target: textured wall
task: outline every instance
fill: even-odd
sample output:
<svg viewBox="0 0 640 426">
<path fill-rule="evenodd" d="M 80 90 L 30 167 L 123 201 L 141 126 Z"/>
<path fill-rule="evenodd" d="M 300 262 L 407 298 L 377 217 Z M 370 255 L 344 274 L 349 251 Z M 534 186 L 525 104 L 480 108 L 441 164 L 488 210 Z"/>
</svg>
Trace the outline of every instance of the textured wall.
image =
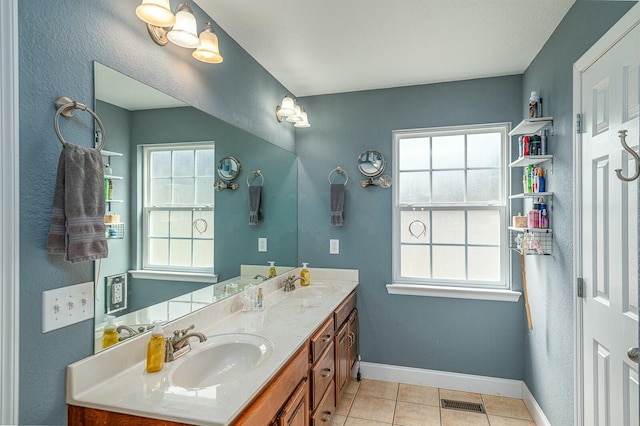
<svg viewBox="0 0 640 426">
<path fill-rule="evenodd" d="M 516 379 L 523 378 L 524 309 L 522 299 L 518 303 L 388 295 L 385 286 L 392 279 L 392 191 L 375 187 L 361 188 L 358 181 L 362 179 L 356 168 L 356 158 L 364 149 L 378 149 L 388 161 L 387 173 L 391 174 L 392 144 L 391 131 L 399 129 L 499 122 L 519 122 L 521 118 L 521 76 L 504 77 L 439 84 L 310 97 L 301 101 L 310 111 L 311 128 L 299 130 L 296 135 L 299 159 L 299 262 L 310 261 L 312 267 L 358 268 L 360 275 L 360 285 L 358 289 L 362 359 L 366 361 L 446 371 Z M 343 166 L 351 178 L 346 189 L 345 225 L 340 228 L 330 226 L 328 173 L 337 166 Z M 340 239 L 340 255 L 329 255 L 330 238 Z M 515 289 L 521 287 L 519 271 L 514 269 Z"/>
<path fill-rule="evenodd" d="M 543 98 L 544 115 L 554 116 L 554 135 L 548 143 L 549 152 L 554 155 L 553 174 L 548 174 L 548 187 L 554 194 L 551 224 L 554 231 L 554 252 L 552 257 L 526 257 L 527 279 L 534 325 L 534 329 L 525 339 L 525 382 L 553 425 L 573 425 L 574 375 L 574 337 L 573 284 L 573 171 L 572 167 L 573 155 L 572 64 L 612 26 L 636 2 L 610 2 L 581 1 L 574 5 L 524 74 L 522 90 L 523 99 L 528 99 L 531 90 L 538 90 Z"/>
<path fill-rule="evenodd" d="M 98 61 L 135 78 L 207 112 L 289 150 L 294 150 L 294 133 L 291 127 L 279 125 L 273 117 L 273 112 L 286 90 L 228 36 L 216 26 L 225 61 L 219 65 L 208 65 L 194 60 L 189 50 L 175 46 L 159 47 L 149 39 L 145 25 L 134 15 L 139 1 L 59 0 L 44 2 L 40 0 L 20 0 L 19 5 L 20 131 L 20 201 L 21 205 L 20 254 L 20 424 L 62 424 L 66 423 L 65 388 L 65 366 L 93 353 L 93 320 L 87 321 L 42 335 L 42 291 L 93 280 L 93 263 L 67 265 L 60 256 L 47 256 L 44 249 L 48 226 L 57 163 L 61 149 L 53 130 L 53 99 L 65 95 L 93 106 L 93 60 Z M 75 119 L 61 121 L 62 132 L 69 141 L 86 146 L 92 145 L 93 124 L 88 114 L 80 112 Z M 205 15 L 196 11 L 203 20 Z"/>
</svg>

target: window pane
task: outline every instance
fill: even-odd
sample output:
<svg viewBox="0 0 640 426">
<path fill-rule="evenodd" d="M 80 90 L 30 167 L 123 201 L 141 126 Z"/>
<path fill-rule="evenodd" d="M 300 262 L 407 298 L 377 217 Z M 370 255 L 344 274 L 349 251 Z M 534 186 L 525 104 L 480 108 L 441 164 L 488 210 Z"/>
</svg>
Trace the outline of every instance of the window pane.
<svg viewBox="0 0 640 426">
<path fill-rule="evenodd" d="M 399 202 L 402 204 L 412 204 L 430 202 L 430 192 L 429 188 L 430 180 L 430 172 L 401 172 L 399 175 Z"/>
<path fill-rule="evenodd" d="M 441 172 L 433 172 L 433 202 L 447 202 L 451 203 L 464 201 L 464 171 L 443 171 Z"/>
<path fill-rule="evenodd" d="M 416 211 L 401 211 L 401 215 L 400 234 L 402 243 L 427 243 L 430 241 L 429 218 L 430 213 L 427 211 L 418 210 Z"/>
<path fill-rule="evenodd" d="M 464 211 L 432 211 L 433 235 L 433 243 L 444 243 L 465 244 L 465 220 Z"/>
<path fill-rule="evenodd" d="M 447 246 L 433 246 L 433 279 L 466 279 L 465 274 L 465 247 Z"/>
<path fill-rule="evenodd" d="M 468 243 L 471 244 L 494 245 L 499 245 L 500 241 L 501 229 L 500 212 L 493 210 L 479 210 L 474 211 L 468 211 Z"/>
<path fill-rule="evenodd" d="M 501 140 L 502 138 L 500 133 L 482 133 L 480 134 L 469 134 L 467 140 L 467 167 L 473 168 L 476 167 L 500 167 L 501 163 Z"/>
<path fill-rule="evenodd" d="M 149 237 L 168 237 L 169 233 L 169 213 L 166 211 L 150 211 L 149 214 Z"/>
<path fill-rule="evenodd" d="M 433 169 L 464 168 L 464 135 L 454 135 L 452 136 L 448 136 L 432 137 L 432 147 L 433 151 L 432 156 Z"/>
<path fill-rule="evenodd" d="M 161 177 L 171 177 L 171 151 L 152 151 L 150 154 L 150 176 L 154 178 Z"/>
<path fill-rule="evenodd" d="M 430 154 L 429 139 L 431 138 L 415 138 L 399 139 L 399 146 L 400 151 L 399 156 L 399 170 L 424 170 L 429 169 Z"/>
<path fill-rule="evenodd" d="M 170 225 L 170 238 L 191 238 L 192 234 L 192 211 L 172 211 L 170 216 L 171 220 Z"/>
<path fill-rule="evenodd" d="M 496 169 L 490 170 L 469 170 L 467 173 L 467 185 L 468 202 L 478 202 L 497 203 L 501 202 L 501 187 L 500 170 Z"/>
<path fill-rule="evenodd" d="M 171 203 L 171 180 L 163 178 L 161 179 L 151 179 L 149 183 L 150 197 L 149 197 L 151 205 L 165 205 Z"/>
<path fill-rule="evenodd" d="M 209 211 L 196 211 L 194 214 L 193 233 L 193 237 L 199 239 L 213 239 L 214 222 L 213 211 L 207 210 Z"/>
<path fill-rule="evenodd" d="M 174 151 L 173 156 L 173 177 L 189 177 L 194 176 L 194 150 L 181 150 L 179 151 Z"/>
<path fill-rule="evenodd" d="M 191 240 L 170 240 L 170 266 L 191 266 Z"/>
<path fill-rule="evenodd" d="M 424 245 L 401 245 L 401 277 L 425 278 L 429 278 L 431 273 L 430 262 L 430 246 Z"/>
<path fill-rule="evenodd" d="M 214 153 L 213 149 L 201 149 L 195 151 L 196 159 L 196 176 L 214 176 Z"/>
<path fill-rule="evenodd" d="M 193 267 L 213 267 L 213 240 L 194 240 L 193 244 L 194 252 Z"/>
<path fill-rule="evenodd" d="M 149 239 L 149 264 L 161 266 L 164 265 L 168 265 L 168 240 L 164 239 Z"/>
<path fill-rule="evenodd" d="M 196 178 L 195 182 L 196 186 L 195 192 L 196 196 L 195 203 L 198 204 L 202 204 L 213 205 L 214 197 L 214 177 L 209 177 L 207 178 Z"/>
<path fill-rule="evenodd" d="M 501 268 L 500 263 L 500 247 L 469 247 L 468 251 L 469 255 L 469 280 L 490 281 L 500 281 L 500 272 Z"/>
<path fill-rule="evenodd" d="M 193 204 L 195 199 L 194 178 L 176 178 L 173 182 L 173 204 Z"/>
</svg>

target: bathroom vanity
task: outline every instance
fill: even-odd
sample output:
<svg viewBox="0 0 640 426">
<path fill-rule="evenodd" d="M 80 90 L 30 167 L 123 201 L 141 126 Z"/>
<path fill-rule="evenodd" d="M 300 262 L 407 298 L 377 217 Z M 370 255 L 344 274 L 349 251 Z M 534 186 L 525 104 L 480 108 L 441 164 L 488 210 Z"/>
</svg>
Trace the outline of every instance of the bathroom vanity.
<svg viewBox="0 0 640 426">
<path fill-rule="evenodd" d="M 201 343 L 194 339 L 191 344 L 192 350 L 177 361 L 166 363 L 162 372 L 146 375 L 144 358 L 148 336 L 141 336 L 69 366 L 67 374 L 67 402 L 69 406 L 69 425 L 117 424 L 194 424 L 217 425 L 247 424 L 256 425 L 320 425 L 329 422 L 356 360 L 358 335 L 356 302 L 357 270 L 311 269 L 312 285 L 287 292 L 282 291 L 284 276 L 264 281 L 265 311 L 241 312 L 240 294 L 165 325 L 167 332 L 182 329 L 194 324 L 196 330 L 208 336 L 208 340 Z M 254 340 L 259 349 L 255 359 L 248 349 Z M 224 353 L 225 348 L 239 348 L 238 357 L 234 352 Z"/>
</svg>

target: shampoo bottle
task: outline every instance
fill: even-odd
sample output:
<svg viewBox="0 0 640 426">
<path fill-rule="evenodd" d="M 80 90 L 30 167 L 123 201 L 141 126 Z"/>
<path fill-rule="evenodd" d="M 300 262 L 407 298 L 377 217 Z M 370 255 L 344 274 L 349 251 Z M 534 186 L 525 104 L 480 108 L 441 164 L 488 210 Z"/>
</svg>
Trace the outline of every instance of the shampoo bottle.
<svg viewBox="0 0 640 426">
<path fill-rule="evenodd" d="M 102 347 L 103 349 L 115 344 L 119 342 L 119 338 L 114 321 L 114 316 L 110 315 L 106 315 L 106 324 L 104 330 L 102 341 Z"/>
<path fill-rule="evenodd" d="M 300 277 L 304 278 L 301 281 L 301 286 L 308 286 L 310 283 L 310 273 L 308 269 L 308 263 L 303 263 L 302 266 L 303 267 L 300 273 Z"/>
<path fill-rule="evenodd" d="M 165 356 L 165 341 L 162 326 L 162 321 L 154 321 L 154 326 L 151 337 L 149 341 L 147 351 L 146 372 L 149 373 L 157 372 L 161 371 L 164 366 Z"/>
<path fill-rule="evenodd" d="M 269 261 L 269 265 L 270 265 L 268 277 L 271 278 L 276 276 L 277 274 L 275 266 L 275 261 Z"/>
</svg>

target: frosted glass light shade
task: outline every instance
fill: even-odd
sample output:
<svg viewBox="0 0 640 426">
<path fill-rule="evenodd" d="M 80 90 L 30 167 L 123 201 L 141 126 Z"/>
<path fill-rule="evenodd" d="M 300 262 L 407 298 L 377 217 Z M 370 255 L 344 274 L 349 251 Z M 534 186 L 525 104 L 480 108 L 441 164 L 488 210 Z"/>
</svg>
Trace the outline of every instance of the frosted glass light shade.
<svg viewBox="0 0 640 426">
<path fill-rule="evenodd" d="M 219 63 L 223 62 L 223 58 L 220 53 L 217 35 L 210 24 L 207 24 L 201 32 L 199 37 L 200 45 L 193 53 L 192 56 L 196 59 L 208 63 Z"/>
<path fill-rule="evenodd" d="M 288 95 L 283 98 L 279 111 L 280 115 L 284 117 L 287 117 L 296 113 L 295 108 L 294 110 L 295 105 L 295 101 L 294 100 L 291 96 Z"/>
<path fill-rule="evenodd" d="M 171 11 L 170 0 L 143 0 L 141 4 L 136 9 L 136 15 L 143 21 L 148 24 L 159 27 L 171 27 L 175 22 L 176 18 Z"/>
<path fill-rule="evenodd" d="M 295 123 L 299 122 L 303 120 L 301 114 L 301 109 L 299 105 L 295 105 L 294 108 L 295 113 L 291 115 L 290 115 L 285 119 L 289 122 Z"/>
<path fill-rule="evenodd" d="M 188 48 L 197 48 L 200 43 L 197 33 L 197 28 L 196 19 L 192 10 L 185 1 L 177 6 L 176 20 L 172 30 L 168 32 L 167 37 L 173 43 L 181 47 Z"/>
<path fill-rule="evenodd" d="M 294 127 L 299 128 L 306 128 L 310 127 L 310 125 L 306 111 L 302 110 L 301 111 L 300 115 L 302 119 L 302 120 L 298 122 L 295 122 Z"/>
</svg>

